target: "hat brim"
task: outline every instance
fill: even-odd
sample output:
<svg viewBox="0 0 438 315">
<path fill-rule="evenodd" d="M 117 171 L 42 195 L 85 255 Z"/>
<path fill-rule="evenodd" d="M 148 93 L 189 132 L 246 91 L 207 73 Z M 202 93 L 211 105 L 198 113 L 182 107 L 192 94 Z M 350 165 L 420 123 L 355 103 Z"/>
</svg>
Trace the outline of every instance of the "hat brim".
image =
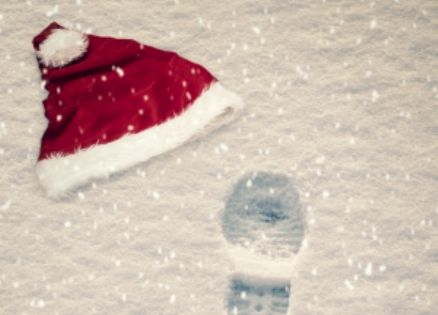
<svg viewBox="0 0 438 315">
<path fill-rule="evenodd" d="M 188 108 L 178 115 L 160 124 L 134 134 L 128 134 L 114 141 L 103 144 L 98 144 L 65 156 L 55 154 L 37 162 L 37 176 L 50 197 L 60 197 L 73 188 L 87 183 L 92 179 L 107 177 L 112 174 L 130 168 L 130 167 L 171 150 L 190 140 L 200 136 L 213 128 L 216 128 L 232 120 L 243 106 L 243 102 L 240 97 L 216 81 L 211 84 Z"/>
</svg>

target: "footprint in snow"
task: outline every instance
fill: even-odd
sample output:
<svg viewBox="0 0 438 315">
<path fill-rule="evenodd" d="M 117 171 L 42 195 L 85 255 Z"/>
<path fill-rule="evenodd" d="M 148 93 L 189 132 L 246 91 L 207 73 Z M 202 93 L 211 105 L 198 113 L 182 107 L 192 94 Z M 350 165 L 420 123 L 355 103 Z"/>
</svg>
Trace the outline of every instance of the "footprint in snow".
<svg viewBox="0 0 438 315">
<path fill-rule="evenodd" d="M 234 185 L 233 190 L 227 198 L 222 218 L 222 229 L 229 246 L 228 251 L 234 263 L 236 272 L 231 277 L 229 293 L 227 299 L 228 315 L 248 315 L 255 314 L 266 315 L 287 314 L 289 305 L 290 283 L 292 273 L 294 258 L 300 249 L 305 235 L 304 215 L 299 200 L 299 195 L 288 177 L 284 175 L 265 172 L 256 172 L 244 176 Z"/>
</svg>

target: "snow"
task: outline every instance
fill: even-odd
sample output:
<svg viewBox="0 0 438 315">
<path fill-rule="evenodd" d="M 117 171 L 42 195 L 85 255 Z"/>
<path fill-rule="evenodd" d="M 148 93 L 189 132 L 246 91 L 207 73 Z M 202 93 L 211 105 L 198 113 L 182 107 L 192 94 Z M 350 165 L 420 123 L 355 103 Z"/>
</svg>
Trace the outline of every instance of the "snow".
<svg viewBox="0 0 438 315">
<path fill-rule="evenodd" d="M 0 24 L 2 41 L 0 55 L 0 91 L 0 314 L 99 314 L 224 315 L 230 308 L 228 304 L 233 298 L 254 302 L 254 306 L 269 309 L 254 296 L 273 285 L 269 273 L 249 291 L 232 290 L 231 284 L 236 280 L 236 267 L 229 255 L 229 243 L 224 236 L 221 213 L 237 182 L 253 171 L 265 171 L 287 176 L 298 195 L 305 218 L 305 237 L 291 267 L 290 315 L 359 314 L 437 314 L 437 245 L 436 166 L 436 127 L 438 89 L 435 22 L 438 8 L 435 1 L 335 1 L 278 1 L 266 2 L 235 0 L 233 4 L 208 1 L 149 2 L 134 0 L 127 2 L 108 0 L 103 6 L 91 1 L 59 1 L 55 3 L 8 1 L 1 9 Z M 68 198 L 55 202 L 46 198 L 35 176 L 35 165 L 41 137 L 46 125 L 41 103 L 46 96 L 31 46 L 31 38 L 55 18 L 59 22 L 106 36 L 123 35 L 156 47 L 175 50 L 211 70 L 220 81 L 240 94 L 248 106 L 239 120 L 203 138 L 115 177 L 82 187 Z M 269 240 L 270 233 L 260 232 L 253 235 L 261 244 Z M 242 186 L 257 190 L 257 182 L 246 180 Z M 268 190 L 268 196 L 278 196 L 278 189 Z"/>
<path fill-rule="evenodd" d="M 369 262 L 366 267 L 365 272 L 366 276 L 371 276 L 373 273 L 373 264 L 370 262 Z"/>
<path fill-rule="evenodd" d="M 119 67 L 115 67 L 114 69 L 119 77 L 122 78 L 124 75 L 124 71 L 123 69 Z"/>
<path fill-rule="evenodd" d="M 6 201 L 0 206 L 0 210 L 3 211 L 4 211 L 8 210 L 11 204 L 11 202 L 12 201 L 8 200 Z"/>
</svg>

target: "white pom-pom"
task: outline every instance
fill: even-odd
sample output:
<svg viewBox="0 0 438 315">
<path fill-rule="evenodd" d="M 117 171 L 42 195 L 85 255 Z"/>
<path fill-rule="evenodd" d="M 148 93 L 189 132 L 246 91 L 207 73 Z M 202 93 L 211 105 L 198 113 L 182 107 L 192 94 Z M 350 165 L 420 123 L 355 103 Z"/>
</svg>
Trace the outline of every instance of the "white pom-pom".
<svg viewBox="0 0 438 315">
<path fill-rule="evenodd" d="M 40 45 L 37 54 L 43 63 L 44 65 L 54 67 L 61 67 L 81 57 L 86 51 L 88 47 L 88 37 L 84 34 L 76 31 L 64 29 L 55 29 Z"/>
</svg>

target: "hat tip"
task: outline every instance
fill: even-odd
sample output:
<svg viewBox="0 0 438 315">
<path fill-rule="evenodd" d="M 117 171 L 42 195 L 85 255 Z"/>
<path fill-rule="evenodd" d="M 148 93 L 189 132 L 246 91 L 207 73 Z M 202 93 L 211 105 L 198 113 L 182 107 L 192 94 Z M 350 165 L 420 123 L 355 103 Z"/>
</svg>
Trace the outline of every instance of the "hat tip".
<svg viewBox="0 0 438 315">
<path fill-rule="evenodd" d="M 50 26 L 54 27 L 44 40 L 40 44 L 37 54 L 43 64 L 49 67 L 59 67 L 64 66 L 78 59 L 84 55 L 88 47 L 88 38 L 86 34 L 76 31 L 64 28 L 55 21 L 50 24 Z"/>
</svg>

